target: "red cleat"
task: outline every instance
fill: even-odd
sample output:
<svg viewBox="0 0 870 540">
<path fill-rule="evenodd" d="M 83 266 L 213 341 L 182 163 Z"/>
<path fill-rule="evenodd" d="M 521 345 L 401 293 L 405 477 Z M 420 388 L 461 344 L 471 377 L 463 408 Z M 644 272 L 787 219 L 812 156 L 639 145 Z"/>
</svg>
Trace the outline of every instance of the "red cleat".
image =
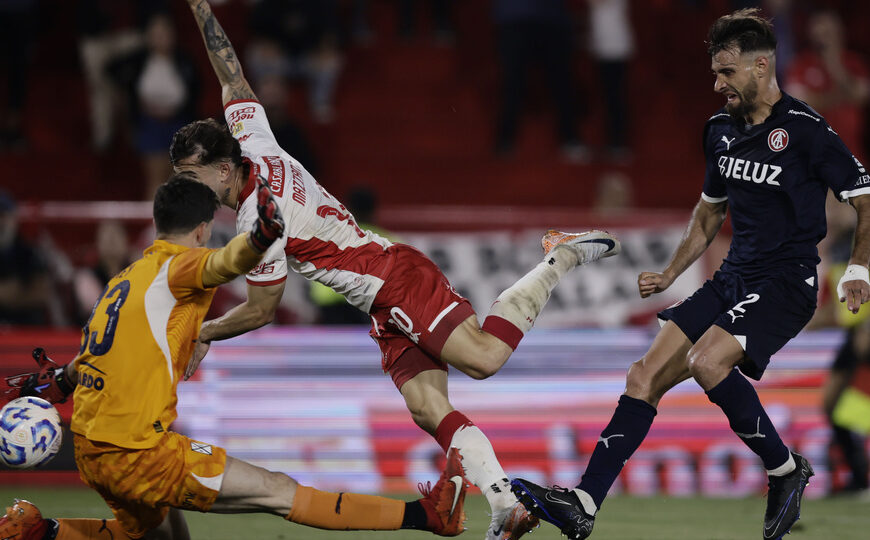
<svg viewBox="0 0 870 540">
<path fill-rule="evenodd" d="M 429 527 L 427 529 L 440 536 L 457 536 L 465 530 L 464 524 L 466 517 L 464 510 L 464 501 L 468 486 L 461 463 L 461 457 L 457 449 L 451 447 L 447 455 L 447 462 L 441 477 L 434 487 L 428 481 L 425 487 L 422 483 L 417 485 L 423 497 L 420 501 L 427 515 Z"/>
</svg>

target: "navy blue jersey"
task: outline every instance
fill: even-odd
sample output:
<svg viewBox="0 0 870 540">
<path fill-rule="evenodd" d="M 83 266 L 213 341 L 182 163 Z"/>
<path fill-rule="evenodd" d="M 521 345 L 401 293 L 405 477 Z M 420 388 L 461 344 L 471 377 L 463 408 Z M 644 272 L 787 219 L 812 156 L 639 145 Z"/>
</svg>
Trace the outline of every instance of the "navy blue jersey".
<svg viewBox="0 0 870 540">
<path fill-rule="evenodd" d="M 825 200 L 829 186 L 841 201 L 870 192 L 870 178 L 864 168 L 822 117 L 806 104 L 783 93 L 782 98 L 774 105 L 770 116 L 760 125 L 749 126 L 735 122 L 723 109 L 707 121 L 704 131 L 706 172 L 702 198 L 709 202 L 727 202 L 731 214 L 733 237 L 729 252 L 721 267 L 751 279 L 783 266 L 793 264 L 816 265 L 819 261 L 816 244 L 826 235 Z"/>
</svg>

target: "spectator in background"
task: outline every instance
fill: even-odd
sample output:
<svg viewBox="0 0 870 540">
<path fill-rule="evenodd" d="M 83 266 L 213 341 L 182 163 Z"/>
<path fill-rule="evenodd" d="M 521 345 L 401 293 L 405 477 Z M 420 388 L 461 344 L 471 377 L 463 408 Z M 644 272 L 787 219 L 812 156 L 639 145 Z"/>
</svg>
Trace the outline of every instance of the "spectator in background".
<svg viewBox="0 0 870 540">
<path fill-rule="evenodd" d="M 80 35 L 79 42 L 79 53 L 88 89 L 91 127 L 91 140 L 93 149 L 99 152 L 105 151 L 113 141 L 116 127 L 117 110 L 119 101 L 107 69 L 110 63 L 119 57 L 126 55 L 143 46 L 143 35 L 135 22 L 145 4 L 128 0 L 81 0 L 78 4 L 77 16 Z"/>
<path fill-rule="evenodd" d="M 144 195 L 146 199 L 152 199 L 157 187 L 173 173 L 167 155 L 167 149 L 174 133 L 195 118 L 195 108 L 199 90 L 199 81 L 195 64 L 187 54 L 177 46 L 174 24 L 166 12 L 158 12 L 151 15 L 146 24 L 145 46 L 111 63 L 108 70 L 112 78 L 125 92 L 127 100 L 136 149 L 142 156 L 147 187 Z"/>
<path fill-rule="evenodd" d="M 120 222 L 113 220 L 100 222 L 96 231 L 96 262 L 92 267 L 78 269 L 75 274 L 73 283 L 76 306 L 77 323 L 83 325 L 88 319 L 95 303 L 100 297 L 110 279 L 131 263 L 130 250 L 130 245 L 127 233 L 124 227 Z"/>
<path fill-rule="evenodd" d="M 16 203 L 7 192 L 0 191 L 0 325 L 46 325 L 49 320 L 49 297 L 53 288 L 46 262 L 37 249 L 24 240 L 18 233 L 18 216 Z"/>
<path fill-rule="evenodd" d="M 834 11 L 818 11 L 809 18 L 808 27 L 810 47 L 795 58 L 789 71 L 786 89 L 792 96 L 804 101 L 824 116 L 849 149 L 858 154 L 863 150 L 864 108 L 870 96 L 870 80 L 866 64 L 858 54 L 846 49 L 846 38 L 841 20 Z"/>
<path fill-rule="evenodd" d="M 262 76 L 258 81 L 256 93 L 267 114 L 273 133 L 281 148 L 295 158 L 313 175 L 318 175 L 317 161 L 308 140 L 303 131 L 292 119 L 289 115 L 287 98 L 289 93 L 285 79 L 277 74 L 270 74 Z"/>
<path fill-rule="evenodd" d="M 609 159 L 618 162 L 625 162 L 631 160 L 631 151 L 628 144 L 627 124 L 628 118 L 628 105 L 626 91 L 627 67 L 634 50 L 634 40 L 630 21 L 628 0 L 587 0 L 589 6 L 590 24 L 590 49 L 597 64 L 606 113 L 606 153 Z"/>
<path fill-rule="evenodd" d="M 589 154 L 588 149 L 580 143 L 576 123 L 575 91 L 572 76 L 572 59 L 573 39 L 570 15 L 564 0 L 494 0 L 494 18 L 497 28 L 499 54 L 502 66 L 501 101 L 496 138 L 496 152 L 502 156 L 512 153 L 529 70 L 533 66 L 542 66 L 556 105 L 558 137 L 564 157 L 570 161 L 580 162 L 588 160 Z"/>
<path fill-rule="evenodd" d="M 246 73 L 256 88 L 264 76 L 278 75 L 288 79 L 305 79 L 309 85 L 309 103 L 312 114 L 317 121 L 324 123 L 330 122 L 334 116 L 334 90 L 341 66 L 341 55 L 339 47 L 337 9 L 336 0 L 260 0 L 255 4 L 251 14 L 252 40 L 247 50 Z"/>
<path fill-rule="evenodd" d="M 23 114 L 27 92 L 28 70 L 37 33 L 35 29 L 37 0 L 0 0 L 0 61 L 5 69 L 4 75 L 7 104 L 0 112 L 0 150 L 7 149 L 19 150 L 26 145 L 25 134 L 23 130 Z"/>
</svg>

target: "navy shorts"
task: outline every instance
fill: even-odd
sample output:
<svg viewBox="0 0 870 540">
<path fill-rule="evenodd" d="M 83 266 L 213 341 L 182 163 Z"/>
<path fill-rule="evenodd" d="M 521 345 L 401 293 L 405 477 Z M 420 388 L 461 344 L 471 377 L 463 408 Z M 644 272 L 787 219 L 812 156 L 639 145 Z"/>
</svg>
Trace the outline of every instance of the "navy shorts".
<svg viewBox="0 0 870 540">
<path fill-rule="evenodd" d="M 720 270 L 689 298 L 664 310 L 657 315 L 661 321 L 673 321 L 694 344 L 712 325 L 718 326 L 735 337 L 744 349 L 746 358 L 739 368 L 745 375 L 756 380 L 760 379 L 771 357 L 801 330 L 811 318 L 816 308 L 818 280 L 815 269 L 801 264 L 792 268 L 778 271 L 761 279 L 745 282 L 743 277 L 733 272 Z"/>
</svg>

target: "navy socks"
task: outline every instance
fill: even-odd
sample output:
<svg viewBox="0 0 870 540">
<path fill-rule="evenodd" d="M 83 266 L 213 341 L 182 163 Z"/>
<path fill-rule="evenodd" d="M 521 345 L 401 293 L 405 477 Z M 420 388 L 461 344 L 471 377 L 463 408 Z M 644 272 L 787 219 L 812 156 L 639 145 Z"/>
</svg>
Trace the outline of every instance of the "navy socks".
<svg viewBox="0 0 870 540">
<path fill-rule="evenodd" d="M 600 436 L 581 481 L 576 487 L 589 494 L 598 509 L 626 462 L 638 448 L 648 433 L 657 410 L 645 401 L 622 395 L 610 422 Z M 708 398 L 723 410 L 733 431 L 760 457 L 768 471 L 774 471 L 790 461 L 790 453 L 779 436 L 762 406 L 754 387 L 735 369 L 726 378 L 707 393 Z"/>
<path fill-rule="evenodd" d="M 590 495 L 599 509 L 610 488 L 621 471 L 625 463 L 642 443 L 650 428 L 657 410 L 645 401 L 622 395 L 611 420 L 600 436 L 581 481 L 576 487 Z"/>
<path fill-rule="evenodd" d="M 789 461 L 790 454 L 763 408 L 754 387 L 735 368 L 723 381 L 707 392 L 708 399 L 720 407 L 728 418 L 731 428 L 752 451 L 761 457 L 766 469 L 771 472 Z"/>
</svg>

